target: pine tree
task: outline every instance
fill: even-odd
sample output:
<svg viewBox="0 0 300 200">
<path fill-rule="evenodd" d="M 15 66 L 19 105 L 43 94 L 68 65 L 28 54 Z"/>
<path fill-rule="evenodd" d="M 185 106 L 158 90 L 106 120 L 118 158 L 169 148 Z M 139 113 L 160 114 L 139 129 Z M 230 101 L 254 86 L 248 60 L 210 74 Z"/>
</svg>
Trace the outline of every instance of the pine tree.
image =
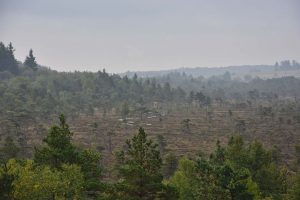
<svg viewBox="0 0 300 200">
<path fill-rule="evenodd" d="M 14 74 L 17 74 L 18 72 L 19 71 L 17 62 L 14 55 L 14 51 L 15 51 L 14 47 L 13 47 L 11 42 L 10 42 L 7 48 L 8 52 L 9 67 L 9 71 Z"/>
<path fill-rule="evenodd" d="M 153 141 L 147 139 L 147 136 L 143 128 L 140 128 L 138 134 L 134 136 L 131 140 L 127 140 L 127 150 L 119 152 L 117 159 L 120 166 L 117 166 L 121 182 L 116 186 L 121 199 L 140 200 L 144 199 L 147 200 L 154 199 L 160 195 L 164 188 L 162 183 L 163 177 L 161 173 L 162 159 L 161 159 L 159 150 L 157 149 L 157 145 L 152 142 Z"/>
<path fill-rule="evenodd" d="M 31 68 L 34 72 L 35 71 L 37 70 L 37 64 L 35 60 L 35 57 L 33 55 L 33 51 L 34 50 L 30 49 L 29 54 L 29 56 L 27 56 L 24 62 L 24 65 Z"/>
<path fill-rule="evenodd" d="M 101 156 L 99 153 L 92 150 L 84 150 L 82 151 L 72 144 L 71 140 L 73 134 L 70 130 L 65 118 L 62 113 L 59 117 L 60 124 L 56 125 L 51 128 L 49 133 L 43 141 L 47 144 L 44 147 L 35 149 L 34 160 L 37 165 L 49 165 L 53 169 L 62 170 L 62 166 L 65 164 L 75 164 L 80 166 L 82 172 L 85 179 L 84 188 L 90 197 L 96 197 L 100 195 L 103 188 L 103 185 L 100 179 L 102 174 L 102 168 L 100 164 Z"/>
<path fill-rule="evenodd" d="M 60 168 L 63 163 L 65 163 L 72 164 L 77 162 L 78 160 L 78 152 L 77 152 L 75 147 L 72 145 L 71 140 L 72 134 L 70 130 L 68 125 L 63 114 L 61 114 L 59 118 L 60 122 L 60 126 L 53 126 L 50 130 L 49 134 L 47 136 L 43 141 L 48 145 L 40 149 L 36 148 L 35 150 L 34 159 L 36 163 L 41 164 L 46 164 L 52 167 L 56 168 Z"/>
<path fill-rule="evenodd" d="M 10 44 L 6 47 L 5 46 L 1 41 L 0 43 L 0 71 L 8 71 L 13 74 L 17 74 L 18 72 L 19 71 L 17 62 L 14 56 L 14 51 L 15 51 L 12 45 L 12 43 L 8 43 Z"/>
</svg>

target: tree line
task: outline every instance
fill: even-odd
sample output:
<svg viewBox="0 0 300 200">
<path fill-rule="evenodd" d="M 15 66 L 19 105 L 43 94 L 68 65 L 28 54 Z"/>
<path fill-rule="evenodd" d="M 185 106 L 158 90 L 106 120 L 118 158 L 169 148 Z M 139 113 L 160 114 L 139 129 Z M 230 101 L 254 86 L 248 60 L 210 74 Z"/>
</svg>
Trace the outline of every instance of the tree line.
<svg viewBox="0 0 300 200">
<path fill-rule="evenodd" d="M 5 71 L 12 74 L 16 75 L 20 73 L 19 66 L 19 64 L 14 55 L 14 52 L 15 50 L 11 42 L 6 46 L 5 46 L 3 42 L 0 42 L 0 72 L 4 72 Z M 24 66 L 30 68 L 35 71 L 36 71 L 38 66 L 34 56 L 33 55 L 33 50 L 31 49 L 29 50 L 29 54 L 25 59 L 25 60 L 23 64 Z"/>
<path fill-rule="evenodd" d="M 43 119 L 62 112 L 71 117 L 80 113 L 93 114 L 96 109 L 100 110 L 103 113 L 114 108 L 121 113 L 124 102 L 127 102 L 128 106 L 138 110 L 151 106 L 153 102 L 157 102 L 181 105 L 195 103 L 201 106 L 208 106 L 215 102 L 231 103 L 231 102 L 251 104 L 259 102 L 272 102 L 281 98 L 292 98 L 297 99 L 300 95 L 299 91 L 300 79 L 289 77 L 264 80 L 254 77 L 247 79 L 247 81 L 232 79 L 230 73 L 226 73 L 220 76 L 212 76 L 211 78 L 197 77 L 197 78 L 178 73 L 173 73 L 162 77 L 150 78 L 139 78 L 136 74 L 131 78 L 115 74 L 109 74 L 104 69 L 95 73 L 89 72 L 59 72 L 40 66 L 37 62 L 32 50 L 30 50 L 28 55 L 23 63 L 16 61 L 14 54 L 14 49 L 11 43 L 7 46 L 0 42 L 0 94 L 2 98 L 0 100 L 0 106 L 7 109 L 0 109 L 0 115 L 6 119 L 17 119 L 20 121 L 24 119 L 32 119 L 36 118 Z"/>
</svg>

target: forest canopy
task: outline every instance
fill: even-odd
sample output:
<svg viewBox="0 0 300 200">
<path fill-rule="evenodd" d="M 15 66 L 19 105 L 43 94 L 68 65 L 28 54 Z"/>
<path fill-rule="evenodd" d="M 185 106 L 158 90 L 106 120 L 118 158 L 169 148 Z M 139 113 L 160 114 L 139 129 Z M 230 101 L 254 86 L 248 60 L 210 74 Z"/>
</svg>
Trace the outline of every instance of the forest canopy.
<svg viewBox="0 0 300 200">
<path fill-rule="evenodd" d="M 0 44 L 0 199 L 22 200 L 41 199 L 87 199 L 154 200 L 158 199 L 183 200 L 221 199 L 236 200 L 280 199 L 295 200 L 300 198 L 300 149 L 299 145 L 300 103 L 300 79 L 292 76 L 261 78 L 245 74 L 245 67 L 209 76 L 193 76 L 184 72 L 172 72 L 156 77 L 133 74 L 110 74 L 104 69 L 94 72 L 59 72 L 40 65 L 31 48 L 23 63 L 15 58 L 12 44 Z M 297 70 L 299 63 L 283 61 L 271 67 L 276 73 L 282 70 Z M 238 77 L 239 72 L 246 76 Z M 212 148 L 211 143 L 217 143 Z"/>
</svg>

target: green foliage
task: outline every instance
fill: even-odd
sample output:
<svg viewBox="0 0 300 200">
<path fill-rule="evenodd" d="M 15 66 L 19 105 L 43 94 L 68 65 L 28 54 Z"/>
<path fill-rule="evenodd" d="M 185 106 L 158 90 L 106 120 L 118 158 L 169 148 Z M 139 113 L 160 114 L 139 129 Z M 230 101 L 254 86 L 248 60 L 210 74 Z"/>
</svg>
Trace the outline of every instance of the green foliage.
<svg viewBox="0 0 300 200">
<path fill-rule="evenodd" d="M 163 155 L 165 150 L 166 145 L 167 145 L 165 137 L 162 135 L 160 134 L 156 136 L 158 146 L 161 154 Z"/>
<path fill-rule="evenodd" d="M 6 137 L 3 146 L 0 150 L 0 200 L 7 200 L 12 199 L 11 193 L 13 189 L 13 185 L 14 177 L 13 175 L 9 174 L 9 168 L 7 165 L 8 160 L 14 158 L 16 158 L 18 153 L 20 149 L 16 145 L 12 139 L 11 137 Z"/>
<path fill-rule="evenodd" d="M 91 150 L 85 150 L 80 153 L 79 158 L 79 165 L 81 166 L 81 170 L 84 175 L 85 181 L 86 179 L 85 184 L 84 186 L 87 192 L 89 190 L 92 196 L 97 196 L 99 192 L 99 191 L 103 190 L 103 185 L 100 179 L 100 178 L 102 174 L 102 168 L 100 164 L 101 156 L 98 152 Z"/>
<path fill-rule="evenodd" d="M 300 173 L 299 171 L 296 175 L 296 176 L 293 177 L 291 182 L 291 186 L 288 191 L 288 198 L 286 199 L 291 200 L 299 200 L 300 198 Z"/>
<path fill-rule="evenodd" d="M 13 112 L 17 114 L 24 113 L 23 117 L 21 121 L 26 121 L 31 118 L 49 119 L 49 116 L 60 113 L 64 113 L 71 117 L 75 117 L 80 113 L 92 114 L 95 107 L 101 110 L 105 109 L 107 113 L 113 108 L 120 108 L 120 112 L 123 118 L 129 114 L 129 106 L 126 102 L 130 102 L 130 105 L 136 105 L 144 102 L 148 104 L 158 100 L 164 102 L 173 102 L 177 101 L 181 102 L 185 102 L 185 95 L 178 99 L 171 99 L 167 101 L 164 95 L 160 94 L 165 92 L 157 83 L 131 79 L 117 75 L 110 75 L 105 72 L 100 71 L 96 73 L 86 72 L 64 73 L 60 73 L 43 68 L 33 73 L 32 70 L 28 70 L 28 68 L 22 67 L 19 76 L 14 76 L 5 72 L 0 73 L 0 77 L 6 78 L 0 85 L 0 93 L 2 97 L 0 100 L 0 105 L 7 109 L 0 111 L 1 116 L 5 118 L 9 118 L 7 111 Z M 173 95 L 181 93 L 179 88 L 170 90 Z"/>
<path fill-rule="evenodd" d="M 226 157 L 231 166 L 238 170 L 243 169 L 249 170 L 251 176 L 253 181 L 257 184 L 263 198 L 270 197 L 276 199 L 281 199 L 283 194 L 286 192 L 286 174 L 285 170 L 280 170 L 273 161 L 272 152 L 264 149 L 261 143 L 257 141 L 254 142 L 247 147 L 245 146 L 242 138 L 238 136 L 239 137 L 233 137 L 230 139 L 226 153 Z"/>
<path fill-rule="evenodd" d="M 246 167 L 248 162 L 247 159 L 247 154 L 242 137 L 238 136 L 234 137 L 232 136 L 229 140 L 227 149 L 225 154 L 227 159 L 230 160 L 231 164 L 235 167 L 237 168 L 242 167 Z"/>
<path fill-rule="evenodd" d="M 14 186 L 13 195 L 15 199 L 29 200 L 50 199 L 82 199 L 83 195 L 83 189 L 84 179 L 79 166 L 75 165 L 69 165 L 63 164 L 60 171 L 51 169 L 49 166 L 34 167 L 33 161 L 27 159 L 24 164 L 21 164 L 15 160 L 10 160 L 8 164 L 9 168 L 9 173 L 16 177 L 12 184 Z"/>
<path fill-rule="evenodd" d="M 240 136 L 230 137 L 227 147 L 222 147 L 218 140 L 215 151 L 207 158 L 199 156 L 194 160 L 184 157 L 180 160 L 178 168 L 176 155 L 168 154 L 163 165 L 158 146 L 148 139 L 144 129 L 140 128 L 138 134 L 134 135 L 132 139 L 126 142 L 128 148 L 117 153 L 117 165 L 118 179 L 116 183 L 105 184 L 101 181 L 102 169 L 100 163 L 101 155 L 94 150 L 80 150 L 71 143 L 72 134 L 63 114 L 59 116 L 60 124 L 52 127 L 44 141 L 47 145 L 35 151 L 35 162 L 31 160 L 19 161 L 12 159 L 6 163 L 2 162 L 0 169 L 0 199 L 83 199 L 87 198 L 94 199 L 111 199 L 138 200 L 145 199 L 149 200 L 156 199 L 172 200 L 176 199 L 203 200 L 201 199 L 213 200 L 217 199 L 240 200 L 272 199 L 279 200 L 285 198 L 293 200 L 299 198 L 299 174 L 293 178 L 287 188 L 287 171 L 278 167 L 274 161 L 273 151 L 266 150 L 260 142 L 256 141 L 246 145 Z M 17 155 L 18 149 L 12 140 L 8 136 L 2 149 L 2 160 L 5 161 Z M 168 180 L 163 181 L 162 170 Z"/>
<path fill-rule="evenodd" d="M 168 178 L 172 177 L 178 166 L 178 160 L 174 153 L 170 153 L 166 155 L 164 160 L 165 160 L 164 164 L 163 165 L 163 170 L 164 176 L 166 179 L 170 179 Z"/>
<path fill-rule="evenodd" d="M 138 134 L 134 136 L 131 140 L 127 140 L 127 150 L 118 153 L 118 166 L 117 166 L 119 177 L 119 181 L 116 186 L 118 193 L 120 199 L 128 199 L 132 200 L 137 199 L 137 200 L 144 199 L 154 199 L 159 197 L 163 191 L 164 185 L 163 187 L 162 181 L 163 177 L 161 173 L 162 160 L 161 160 L 159 151 L 156 144 L 155 144 L 150 140 L 148 140 L 144 129 L 140 128 Z"/>
<path fill-rule="evenodd" d="M 0 163 L 4 163 L 5 164 L 8 160 L 12 158 L 16 158 L 19 151 L 20 151 L 19 147 L 17 147 L 12 138 L 8 136 L 9 137 L 6 137 L 3 147 L 0 150 Z"/>
<path fill-rule="evenodd" d="M 33 55 L 33 51 L 34 50 L 30 49 L 29 54 L 26 58 L 24 62 L 24 65 L 30 68 L 34 71 L 36 71 L 38 68 L 37 64 L 35 60 L 35 57 Z"/>
<path fill-rule="evenodd" d="M 280 170 L 276 167 L 274 163 L 269 164 L 271 165 L 267 165 L 258 170 L 253 176 L 253 180 L 255 180 L 258 185 L 263 197 L 270 197 L 275 200 L 278 199 L 278 200 L 283 198 L 283 194 L 287 193 L 286 192 L 286 171 L 282 170 Z"/>
<path fill-rule="evenodd" d="M 172 178 L 170 183 L 176 187 L 179 193 L 179 198 L 180 200 L 189 199 L 195 199 L 194 194 L 195 194 L 194 190 L 198 187 L 195 184 L 195 179 L 196 164 L 195 162 L 184 157 L 179 161 L 179 165 L 178 170 L 177 170 Z"/>
<path fill-rule="evenodd" d="M 218 141 L 216 151 L 208 158 L 200 157 L 194 160 L 183 158 L 176 173 L 177 160 L 174 154 L 167 155 L 163 167 L 157 146 L 147 139 L 146 135 L 142 129 L 132 140 L 127 142 L 127 149 L 119 153 L 118 162 L 119 179 L 116 184 L 107 185 L 102 182 L 101 177 L 103 170 L 100 164 L 101 157 L 99 153 L 91 150 L 82 150 L 74 146 L 71 141 L 72 135 L 63 115 L 58 126 L 53 126 L 44 140 L 45 146 L 35 149 L 34 162 L 30 161 L 21 162 L 13 161 L 6 162 L 11 158 L 18 157 L 19 145 L 22 149 L 21 141 L 17 146 L 9 136 L 4 142 L 0 152 L 1 163 L 0 170 L 0 199 L 35 199 L 56 197 L 62 199 L 79 198 L 86 193 L 91 198 L 102 198 L 104 189 L 108 189 L 116 199 L 177 199 L 177 189 L 182 199 L 283 199 L 288 187 L 290 199 L 299 199 L 299 175 L 287 186 L 287 171 L 278 166 L 278 160 L 274 153 L 265 149 L 261 143 L 256 141 L 246 145 L 241 137 L 232 137 L 226 147 L 222 147 Z M 203 107 L 213 106 L 215 102 L 224 103 L 239 102 L 246 107 L 261 103 L 269 103 L 280 97 L 296 97 L 300 96 L 299 89 L 300 79 L 289 77 L 264 80 L 257 78 L 244 82 L 230 77 L 230 73 L 209 78 L 199 77 L 190 77 L 185 74 L 177 73 L 154 78 L 139 78 L 136 74 L 131 78 L 126 76 L 110 75 L 104 70 L 96 73 L 86 72 L 79 72 L 69 73 L 53 71 L 42 67 L 37 70 L 38 66 L 31 50 L 23 65 L 18 63 L 14 56 L 14 49 L 11 43 L 7 46 L 0 42 L 0 108 L 1 122 L 12 124 L 17 131 L 24 122 L 31 124 L 36 122 L 38 118 L 47 119 L 54 114 L 64 112 L 75 118 L 79 113 L 94 114 L 94 110 L 103 110 L 108 113 L 113 108 L 120 108 L 122 117 L 126 118 L 130 111 L 138 111 L 142 118 L 154 101 L 159 102 L 164 113 L 165 108 L 173 108 L 179 105 L 187 109 L 197 108 L 193 112 L 204 111 Z M 243 118 L 237 118 L 236 129 L 240 134 L 245 133 L 247 126 L 251 124 Z M 258 113 L 265 117 L 273 117 L 276 107 L 259 107 Z M 182 132 L 190 133 L 190 119 L 182 121 Z M 298 117 L 292 116 L 287 120 L 278 115 L 279 118 L 291 125 L 297 122 Z M 158 140 L 160 151 L 164 150 L 165 142 L 163 137 L 159 136 Z M 296 156 L 300 164 L 300 148 L 296 147 Z M 297 108 L 298 104 L 289 99 L 291 107 Z M 162 174 L 171 181 L 163 182 Z M 189 99 L 186 99 L 186 92 L 190 92 Z M 228 113 L 231 118 L 233 112 L 229 109 Z M 211 114 L 213 109 L 207 110 L 207 114 Z M 10 130 L 7 134 L 13 137 Z M 93 128 L 97 129 L 96 123 Z"/>
<path fill-rule="evenodd" d="M 18 74 L 19 71 L 17 62 L 14 56 L 14 51 L 15 51 L 12 45 L 12 43 L 8 43 L 10 44 L 6 47 L 5 46 L 1 41 L 0 43 L 0 72 L 6 71 L 11 73 L 14 74 Z"/>
<path fill-rule="evenodd" d="M 216 199 L 225 199 L 223 200 L 229 199 L 229 192 L 227 191 L 218 184 L 218 179 L 210 174 L 211 170 L 211 166 L 206 161 L 202 160 L 198 163 L 185 157 L 180 160 L 178 171 L 177 170 L 171 180 L 171 184 L 177 188 L 179 192 L 179 199 L 182 200 L 188 199 L 193 200 L 198 200 L 205 199 L 209 200 Z"/>
<path fill-rule="evenodd" d="M 126 142 L 127 146 L 124 150 L 117 153 L 117 163 L 118 181 L 107 184 L 101 181 L 102 169 L 100 164 L 101 156 L 98 152 L 91 150 L 82 150 L 74 146 L 71 141 L 72 134 L 63 114 L 59 118 L 60 124 L 52 127 L 44 140 L 45 146 L 41 148 L 35 148 L 34 161 L 30 160 L 19 161 L 10 158 L 16 157 L 19 149 L 10 137 L 7 137 L 1 150 L 0 183 L 0 199 L 76 199 L 111 199 L 138 200 L 145 199 L 150 200 L 157 199 L 172 200 L 179 199 L 200 200 L 204 199 L 211 200 L 219 199 L 238 200 L 250 200 L 269 199 L 278 200 L 285 199 L 292 200 L 299 199 L 300 177 L 299 173 L 288 181 L 287 170 L 278 166 L 276 161 L 277 157 L 273 150 L 266 150 L 258 140 L 247 145 L 241 136 L 234 136 L 229 139 L 228 145 L 223 148 L 218 140 L 216 149 L 208 158 L 199 155 L 196 159 L 181 158 L 177 169 L 177 157 L 172 153 L 167 155 L 163 165 L 158 146 L 148 139 L 144 129 L 140 128 L 138 134 L 134 135 L 132 139 Z M 167 180 L 163 181 L 163 173 Z M 158 139 L 161 143 L 163 138 Z"/>
<path fill-rule="evenodd" d="M 7 163 L 0 165 L 0 200 L 8 200 L 12 199 L 12 195 L 11 194 L 13 190 L 13 186 L 14 176 L 8 172 L 9 170 L 6 164 Z"/>
<path fill-rule="evenodd" d="M 70 130 L 69 131 L 69 127 L 66 123 L 64 115 L 60 115 L 59 119 L 60 121 L 60 125 L 51 127 L 50 131 L 46 138 L 44 140 L 47 146 L 44 147 L 40 149 L 36 148 L 35 150 L 34 159 L 37 164 L 43 164 L 48 165 L 55 168 L 60 168 L 63 163 L 73 164 L 78 162 L 78 153 L 75 147 L 72 145 L 71 140 L 72 134 Z"/>
<path fill-rule="evenodd" d="M 245 200 L 249 200 L 256 199 L 259 197 L 259 190 L 257 185 L 251 178 L 251 176 L 248 170 L 244 168 L 238 169 L 233 169 L 230 165 L 226 164 L 223 165 L 219 166 L 218 170 L 214 172 L 216 177 L 217 174 L 219 174 L 219 178 L 222 188 L 226 189 L 230 194 L 231 199 Z"/>
<path fill-rule="evenodd" d="M 100 195 L 103 189 L 103 185 L 101 181 L 102 169 L 100 165 L 101 156 L 98 152 L 91 150 L 84 150 L 82 151 L 75 147 L 71 142 L 72 134 L 66 121 L 64 115 L 60 115 L 59 118 L 60 122 L 59 126 L 55 125 L 56 126 L 51 127 L 50 132 L 44 140 L 47 146 L 40 148 L 35 148 L 34 160 L 36 165 L 43 166 L 49 166 L 53 169 L 58 170 L 62 170 L 62 166 L 66 164 L 75 164 L 81 167 L 81 172 L 83 173 L 84 181 L 84 188 L 87 193 L 91 196 L 96 197 Z"/>
<path fill-rule="evenodd" d="M 179 167 L 170 181 L 178 190 L 180 195 L 180 199 L 227 199 L 242 200 L 265 199 L 269 198 L 274 199 L 282 199 L 286 193 L 286 182 L 287 178 L 285 169 L 279 169 L 273 161 L 271 151 L 265 150 L 262 145 L 262 144 L 256 141 L 247 146 L 244 143 L 243 139 L 240 137 L 231 137 L 226 148 L 221 147 L 219 140 L 217 143 L 217 147 L 214 153 L 207 159 L 203 157 L 199 157 L 196 161 L 185 158 L 180 160 Z"/>
<path fill-rule="evenodd" d="M 0 79 L 3 80 L 0 85 L 0 106 L 7 109 L 0 111 L 1 116 L 5 118 L 9 118 L 7 111 L 16 115 L 21 115 L 21 122 L 38 118 L 47 119 L 53 114 L 64 113 L 71 117 L 76 117 L 79 113 L 92 114 L 95 108 L 109 112 L 113 108 L 120 108 L 123 117 L 128 115 L 128 109 L 122 109 L 123 102 L 128 102 L 133 109 L 141 105 L 149 107 L 154 101 L 170 104 L 178 104 L 182 105 L 188 102 L 193 102 L 201 106 L 209 106 L 216 101 L 228 102 L 233 101 L 245 103 L 249 98 L 249 90 L 252 98 L 254 92 L 255 99 L 263 101 L 268 97 L 267 101 L 279 95 L 284 97 L 299 96 L 300 94 L 298 88 L 300 80 L 295 78 L 289 77 L 268 80 L 256 79 L 247 83 L 233 79 L 224 78 L 223 75 L 209 78 L 197 77 L 199 78 L 192 77 L 179 73 L 173 73 L 165 76 L 153 78 L 143 78 L 122 76 L 114 74 L 110 75 L 105 70 L 94 73 L 88 72 L 76 72 L 70 73 L 53 71 L 43 67 L 34 72 L 32 71 L 37 69 L 37 64 L 31 50 L 23 65 L 19 66 L 13 55 L 14 50 L 11 44 L 6 47 L 3 43 L 0 43 Z M 191 91 L 189 99 L 185 94 Z M 272 91 L 276 91 L 276 95 Z"/>
</svg>

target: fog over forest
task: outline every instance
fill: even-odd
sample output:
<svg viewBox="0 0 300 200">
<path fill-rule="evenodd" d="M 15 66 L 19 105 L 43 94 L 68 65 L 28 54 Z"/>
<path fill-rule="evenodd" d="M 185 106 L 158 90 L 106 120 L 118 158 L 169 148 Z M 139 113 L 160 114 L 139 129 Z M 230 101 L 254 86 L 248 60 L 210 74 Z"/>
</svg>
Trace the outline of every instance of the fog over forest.
<svg viewBox="0 0 300 200">
<path fill-rule="evenodd" d="M 299 2 L 295 0 L 237 0 L 219 1 L 139 0 L 90 0 L 86 1 L 56 0 L 29 0 L 25 1 L 3 0 L 0 4 L 0 107 L 0 200 L 300 200 L 300 45 Z"/>
</svg>

